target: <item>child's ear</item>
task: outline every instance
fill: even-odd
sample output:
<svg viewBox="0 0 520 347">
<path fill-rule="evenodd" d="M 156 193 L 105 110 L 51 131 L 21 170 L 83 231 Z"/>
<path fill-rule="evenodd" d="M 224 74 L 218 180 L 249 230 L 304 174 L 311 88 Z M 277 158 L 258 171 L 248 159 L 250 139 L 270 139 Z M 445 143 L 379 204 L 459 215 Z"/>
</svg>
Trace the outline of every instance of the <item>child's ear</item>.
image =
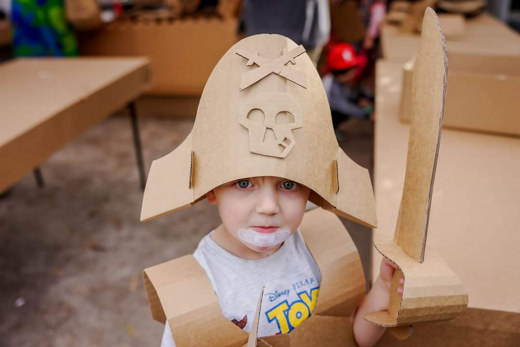
<svg viewBox="0 0 520 347">
<path fill-rule="evenodd" d="M 211 192 L 206 193 L 206 195 L 208 199 L 209 203 L 214 204 L 216 204 L 216 198 L 213 190 L 209 191 Z"/>
</svg>

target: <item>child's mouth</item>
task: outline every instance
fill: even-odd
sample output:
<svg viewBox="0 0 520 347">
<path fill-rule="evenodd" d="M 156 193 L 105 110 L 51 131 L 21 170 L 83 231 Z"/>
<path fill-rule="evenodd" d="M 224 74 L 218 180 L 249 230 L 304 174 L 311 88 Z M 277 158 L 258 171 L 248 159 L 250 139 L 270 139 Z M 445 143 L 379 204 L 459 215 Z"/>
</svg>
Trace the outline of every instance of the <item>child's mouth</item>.
<svg viewBox="0 0 520 347">
<path fill-rule="evenodd" d="M 250 228 L 259 233 L 266 234 L 268 234 L 276 232 L 279 228 L 280 227 L 274 226 L 254 226 Z"/>
</svg>

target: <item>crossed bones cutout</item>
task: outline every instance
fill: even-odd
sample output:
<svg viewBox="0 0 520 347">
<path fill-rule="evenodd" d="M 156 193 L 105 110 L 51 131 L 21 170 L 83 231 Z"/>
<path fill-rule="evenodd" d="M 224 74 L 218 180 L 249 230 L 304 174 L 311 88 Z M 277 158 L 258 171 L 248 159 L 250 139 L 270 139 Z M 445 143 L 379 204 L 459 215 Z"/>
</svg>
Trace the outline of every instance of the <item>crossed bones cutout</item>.
<svg viewBox="0 0 520 347">
<path fill-rule="evenodd" d="M 304 88 L 307 88 L 306 74 L 290 68 L 285 65 L 290 62 L 294 65 L 296 64 L 294 59 L 305 52 L 304 46 L 300 45 L 288 52 L 285 47 L 281 56 L 274 59 L 265 58 L 258 56 L 258 50 L 253 53 L 240 49 L 236 50 L 236 54 L 248 60 L 246 65 L 250 66 L 254 64 L 258 65 L 259 67 L 253 70 L 247 72 L 242 75 L 240 83 L 240 89 L 241 91 L 269 75 L 273 73 L 285 78 Z"/>
</svg>

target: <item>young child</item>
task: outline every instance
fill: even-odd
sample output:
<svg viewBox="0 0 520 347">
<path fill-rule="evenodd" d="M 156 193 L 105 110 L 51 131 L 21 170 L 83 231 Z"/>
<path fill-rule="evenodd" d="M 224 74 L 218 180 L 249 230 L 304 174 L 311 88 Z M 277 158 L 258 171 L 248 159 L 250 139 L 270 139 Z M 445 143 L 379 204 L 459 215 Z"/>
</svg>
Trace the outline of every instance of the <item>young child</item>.
<svg viewBox="0 0 520 347">
<path fill-rule="evenodd" d="M 287 334 L 309 319 L 320 298 L 323 273 L 318 266 L 299 229 L 308 200 L 339 215 L 370 226 L 376 225 L 374 198 L 368 172 L 349 159 L 338 145 L 334 135 L 327 98 L 318 74 L 302 47 L 279 35 L 257 35 L 242 40 L 227 52 L 214 69 L 204 89 L 192 133 L 176 150 L 152 164 L 143 200 L 141 220 L 147 220 L 191 205 L 205 198 L 218 207 L 223 224 L 203 238 L 194 254 L 145 270 L 145 281 L 154 319 L 167 322 L 161 346 L 222 346 L 211 339 L 217 334 L 236 334 L 237 330 L 229 321 L 245 331 L 251 331 L 261 289 L 264 287 L 257 337 Z M 361 301 L 350 322 L 341 316 L 325 318 L 344 323 L 340 328 L 352 332 L 359 346 L 373 346 L 385 329 L 365 322 L 363 314 L 384 310 L 388 307 L 389 288 L 394 269 L 390 263 L 382 262 L 380 275 L 368 295 Z M 199 280 L 201 271 L 206 275 L 217 298 L 220 312 L 215 314 L 211 293 L 201 289 L 205 282 Z M 333 264 L 338 264 L 346 253 L 343 249 L 334 249 Z M 341 311 L 350 299 L 337 297 Z M 204 337 L 197 337 L 202 329 L 211 329 Z M 333 273 L 331 277 L 341 277 L 343 273 Z"/>
<path fill-rule="evenodd" d="M 209 202 L 217 205 L 222 222 L 219 227 L 203 238 L 193 256 L 206 271 L 216 293 L 224 315 L 246 331 L 250 330 L 258 298 L 258 289 L 266 284 L 266 304 L 259 328 L 259 337 L 288 333 L 274 317 L 279 303 L 292 302 L 300 299 L 292 288 L 294 284 L 304 281 L 309 283 L 307 292 L 319 290 L 321 274 L 297 229 L 302 220 L 309 195 L 310 189 L 295 182 L 277 177 L 255 177 L 231 182 L 218 187 L 207 194 Z M 390 284 L 394 269 L 390 261 L 383 261 L 381 265 L 381 273 L 368 295 L 363 300 L 353 318 L 354 335 L 359 346 L 371 346 L 376 343 L 385 329 L 369 323 L 362 318 L 363 314 L 387 309 Z M 161 346 L 167 347 L 175 346 L 169 325 L 166 324 Z M 272 288 L 289 288 L 289 293 L 270 290 Z"/>
<path fill-rule="evenodd" d="M 334 129 L 337 129 L 338 125 L 344 121 L 353 118 L 365 120 L 369 119 L 373 110 L 371 96 L 364 92 L 358 83 L 357 75 L 359 65 L 361 64 L 360 59 L 353 46 L 347 43 L 338 43 L 331 47 L 327 56 L 327 70 L 330 72 L 323 76 L 323 82 L 330 104 Z"/>
</svg>

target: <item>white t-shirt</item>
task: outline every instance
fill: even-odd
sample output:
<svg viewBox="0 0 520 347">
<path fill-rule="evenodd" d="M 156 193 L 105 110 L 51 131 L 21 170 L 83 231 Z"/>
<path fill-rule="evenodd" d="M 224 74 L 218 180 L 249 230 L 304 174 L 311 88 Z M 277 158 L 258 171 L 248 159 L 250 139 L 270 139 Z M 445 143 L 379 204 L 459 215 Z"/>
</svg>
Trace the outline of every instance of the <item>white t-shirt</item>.
<svg viewBox="0 0 520 347">
<path fill-rule="evenodd" d="M 262 286 L 265 286 L 261 310 L 258 334 L 259 337 L 288 333 L 308 318 L 314 309 L 316 303 L 321 281 L 321 274 L 305 243 L 299 230 L 289 237 L 277 252 L 266 258 L 258 260 L 247 260 L 234 256 L 223 249 L 211 239 L 210 235 L 204 236 L 194 253 L 194 257 L 204 269 L 209 278 L 217 296 L 224 316 L 245 331 L 250 331 Z M 160 347 L 175 347 L 169 324 L 167 322 Z"/>
</svg>

